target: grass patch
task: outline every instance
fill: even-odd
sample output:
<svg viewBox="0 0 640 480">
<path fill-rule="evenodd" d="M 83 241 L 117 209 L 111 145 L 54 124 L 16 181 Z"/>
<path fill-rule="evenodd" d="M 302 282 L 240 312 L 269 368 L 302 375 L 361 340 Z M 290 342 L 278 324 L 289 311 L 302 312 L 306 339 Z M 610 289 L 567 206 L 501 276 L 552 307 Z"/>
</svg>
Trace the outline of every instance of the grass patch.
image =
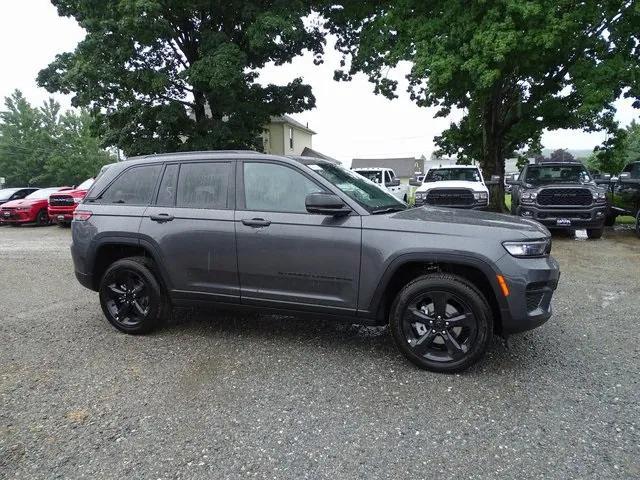
<svg viewBox="0 0 640 480">
<path fill-rule="evenodd" d="M 616 219 L 616 224 L 635 224 L 635 218 L 631 216 L 618 216 Z"/>
</svg>

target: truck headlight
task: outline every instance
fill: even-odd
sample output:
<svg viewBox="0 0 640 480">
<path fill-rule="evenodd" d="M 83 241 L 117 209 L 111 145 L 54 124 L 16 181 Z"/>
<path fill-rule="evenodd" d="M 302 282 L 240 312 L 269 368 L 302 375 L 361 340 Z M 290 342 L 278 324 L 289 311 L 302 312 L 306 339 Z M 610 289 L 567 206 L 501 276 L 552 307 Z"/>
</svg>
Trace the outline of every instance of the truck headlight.
<svg viewBox="0 0 640 480">
<path fill-rule="evenodd" d="M 503 242 L 504 247 L 508 253 L 515 257 L 541 257 L 549 254 L 551 250 L 551 238 L 541 240 L 521 241 L 513 241 Z"/>
<path fill-rule="evenodd" d="M 521 201 L 524 203 L 530 203 L 534 202 L 537 197 L 537 192 L 528 192 L 526 191 L 521 194 Z"/>
<path fill-rule="evenodd" d="M 602 192 L 593 192 L 593 200 L 595 201 L 602 202 L 606 200 L 606 193 Z"/>
<path fill-rule="evenodd" d="M 417 199 L 421 199 L 425 198 L 426 194 L 422 192 L 417 192 L 416 191 L 415 196 Z"/>
<path fill-rule="evenodd" d="M 477 200 L 488 200 L 488 193 L 486 192 L 474 192 L 474 199 Z"/>
</svg>

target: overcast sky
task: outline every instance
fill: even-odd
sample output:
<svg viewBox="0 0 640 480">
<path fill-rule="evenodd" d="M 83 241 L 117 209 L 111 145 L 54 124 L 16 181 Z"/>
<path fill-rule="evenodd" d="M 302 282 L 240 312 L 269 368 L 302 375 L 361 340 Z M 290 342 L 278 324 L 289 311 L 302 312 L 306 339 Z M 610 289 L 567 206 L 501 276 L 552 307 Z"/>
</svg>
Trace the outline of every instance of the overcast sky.
<svg viewBox="0 0 640 480">
<path fill-rule="evenodd" d="M 306 83 L 311 84 L 316 98 L 316 109 L 293 116 L 317 132 L 313 140 L 313 148 L 348 163 L 355 157 L 418 156 L 422 154 L 429 156 L 433 150 L 433 137 L 441 133 L 456 116 L 446 119 L 434 118 L 434 109 L 419 108 L 410 101 L 403 88 L 399 89 L 400 98 L 391 101 L 372 93 L 372 86 L 361 76 L 348 83 L 333 81 L 333 70 L 338 67 L 339 56 L 332 51 L 327 54 L 324 65 L 315 66 L 310 55 L 298 58 L 292 64 L 279 67 L 267 67 L 261 74 L 260 81 L 282 84 L 297 76 L 302 76 Z M 83 37 L 83 30 L 71 19 L 58 17 L 56 10 L 48 0 L 0 0 L 0 63 L 2 70 L 0 77 L 0 95 L 3 99 L 18 87 L 32 103 L 41 103 L 50 95 L 36 86 L 35 79 L 38 71 L 45 66 L 59 53 L 72 50 Z M 604 140 L 603 134 L 574 131 L 554 131 L 543 134 L 543 146 L 549 148 L 590 149 Z M 639 112 L 631 107 L 631 101 L 618 101 L 617 119 L 624 125 L 639 117 Z M 65 106 L 69 106 L 69 99 L 59 95 L 53 95 Z M 402 77 L 401 71 L 395 75 Z"/>
</svg>

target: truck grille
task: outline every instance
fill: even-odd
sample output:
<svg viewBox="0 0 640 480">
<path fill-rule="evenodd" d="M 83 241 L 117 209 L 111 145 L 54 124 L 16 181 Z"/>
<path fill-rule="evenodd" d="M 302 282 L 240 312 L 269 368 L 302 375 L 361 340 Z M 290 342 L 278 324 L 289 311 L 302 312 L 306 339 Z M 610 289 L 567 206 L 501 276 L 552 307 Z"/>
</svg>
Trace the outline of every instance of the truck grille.
<svg viewBox="0 0 640 480">
<path fill-rule="evenodd" d="M 433 189 L 428 192 L 426 199 L 426 203 L 430 205 L 441 206 L 472 206 L 474 203 L 474 196 L 472 191 L 467 189 Z"/>
<path fill-rule="evenodd" d="M 550 206 L 588 206 L 592 204 L 593 200 L 592 194 L 590 190 L 581 188 L 549 188 L 541 190 L 537 197 L 537 201 L 539 205 Z"/>
<path fill-rule="evenodd" d="M 58 196 L 54 196 L 52 195 L 49 199 L 49 204 L 52 206 L 70 206 L 74 205 L 74 201 L 73 197 L 67 195 L 63 196 L 62 195 Z"/>
</svg>

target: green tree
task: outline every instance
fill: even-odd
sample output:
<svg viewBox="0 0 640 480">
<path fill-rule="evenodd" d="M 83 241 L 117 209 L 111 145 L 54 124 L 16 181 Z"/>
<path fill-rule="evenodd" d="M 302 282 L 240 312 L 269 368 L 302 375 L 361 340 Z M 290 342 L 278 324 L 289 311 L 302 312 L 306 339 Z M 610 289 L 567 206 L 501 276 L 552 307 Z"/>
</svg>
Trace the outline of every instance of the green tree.
<svg viewBox="0 0 640 480">
<path fill-rule="evenodd" d="M 50 98 L 41 108 L 32 107 L 19 90 L 4 99 L 6 110 L 0 112 L 0 176 L 5 177 L 7 185 L 12 186 L 34 185 L 38 186 L 75 185 L 90 177 L 95 176 L 101 166 L 114 161 L 113 157 L 100 147 L 101 140 L 93 135 L 91 129 L 93 120 L 87 111 L 69 111 L 61 114 L 59 104 Z"/>
<path fill-rule="evenodd" d="M 608 136 L 601 146 L 597 147 L 587 161 L 588 166 L 592 169 L 611 174 L 616 175 L 624 168 L 627 163 L 634 161 L 640 161 L 640 124 L 634 121 L 625 128 L 618 128 L 613 134 Z"/>
<path fill-rule="evenodd" d="M 394 98 L 398 83 L 387 78 L 386 71 L 404 61 L 412 62 L 408 76 L 410 97 L 422 106 L 437 106 L 439 116 L 447 116 L 455 107 L 463 112 L 463 119 L 434 140 L 443 152 L 480 160 L 485 176 L 504 173 L 504 159 L 529 146 L 539 144 L 543 129 L 578 128 L 590 130 L 615 128 L 613 102 L 621 96 L 640 98 L 640 3 L 635 0 L 588 0 L 578 5 L 570 0 L 491 0 L 447 1 L 397 0 L 382 2 L 374 0 L 324 8 L 328 29 L 338 37 L 337 47 L 345 56 L 345 70 L 336 72 L 336 78 L 349 80 L 356 72 L 364 72 L 375 85 L 375 92 Z M 492 195 L 498 202 L 493 208 L 503 210 L 502 195 Z M 640 108 L 640 100 L 633 105 Z"/>
<path fill-rule="evenodd" d="M 224 2 L 205 0 L 111 0 L 97 2 L 93 0 L 52 0 L 60 15 L 74 17 L 87 34 L 73 52 L 61 54 L 37 76 L 39 84 L 52 92 L 73 93 L 72 105 L 90 108 L 96 117 L 107 145 L 119 146 L 128 155 L 168 151 L 222 148 L 263 148 L 259 137 L 270 116 L 304 111 L 316 105 L 310 87 L 297 78 L 282 86 L 257 84 L 257 71 L 269 63 L 280 65 L 290 61 L 306 49 L 315 52 L 317 62 L 324 44 L 324 38 L 317 25 L 302 19 L 311 12 L 311 2 L 300 0 L 251 1 L 231 0 Z"/>
</svg>

